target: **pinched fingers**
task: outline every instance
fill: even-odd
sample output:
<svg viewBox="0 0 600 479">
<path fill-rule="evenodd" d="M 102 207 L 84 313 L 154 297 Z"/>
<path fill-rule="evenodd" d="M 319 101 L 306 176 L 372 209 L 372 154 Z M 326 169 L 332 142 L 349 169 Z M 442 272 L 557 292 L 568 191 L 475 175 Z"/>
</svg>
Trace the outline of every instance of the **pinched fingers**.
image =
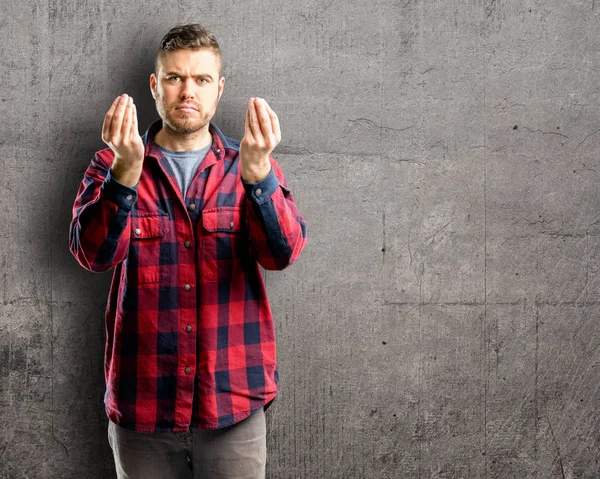
<svg viewBox="0 0 600 479">
<path fill-rule="evenodd" d="M 264 99 L 258 98 L 254 98 L 250 100 L 247 114 L 247 118 L 249 125 L 249 129 L 255 142 L 257 147 L 266 150 L 271 150 L 280 142 L 280 129 L 277 117 Z"/>
<path fill-rule="evenodd" d="M 266 177 L 271 168 L 270 154 L 279 141 L 280 136 L 278 119 L 274 112 L 270 108 L 264 99 L 258 98 L 250 98 L 248 104 L 245 123 L 245 133 L 240 144 L 239 156 L 242 173 L 242 177 L 246 180 L 253 183 L 260 181 Z"/>
<path fill-rule="evenodd" d="M 114 144 L 112 145 L 120 144 L 123 137 L 122 129 L 127 111 L 126 111 L 130 101 L 128 95 L 124 94 L 117 98 L 111 107 L 105 118 L 103 133 L 103 140 L 108 144 Z"/>
<path fill-rule="evenodd" d="M 111 149 L 119 160 L 126 162 L 122 164 L 131 164 L 139 161 L 143 161 L 144 155 L 144 145 L 142 139 L 139 134 L 138 127 L 137 110 L 132 98 L 127 95 L 121 95 L 115 100 L 105 117 L 103 128 L 102 139 Z"/>
</svg>

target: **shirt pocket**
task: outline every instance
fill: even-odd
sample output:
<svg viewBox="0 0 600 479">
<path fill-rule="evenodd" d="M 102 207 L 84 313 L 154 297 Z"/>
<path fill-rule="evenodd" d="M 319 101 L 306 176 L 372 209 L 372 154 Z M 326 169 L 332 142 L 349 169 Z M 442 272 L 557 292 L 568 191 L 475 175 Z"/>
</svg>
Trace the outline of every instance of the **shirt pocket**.
<svg viewBox="0 0 600 479">
<path fill-rule="evenodd" d="M 146 284 L 159 283 L 165 280 L 166 267 L 171 263 L 172 255 L 164 239 L 169 226 L 167 217 L 157 216 L 131 217 L 131 237 L 128 261 L 128 279 L 135 284 Z"/>
<path fill-rule="evenodd" d="M 201 274 L 203 278 L 220 281 L 229 280 L 236 276 L 243 276 L 244 270 L 243 266 L 248 257 L 247 252 L 247 235 L 245 231 L 243 211 L 241 207 L 214 207 L 202 211 L 202 257 Z"/>
</svg>

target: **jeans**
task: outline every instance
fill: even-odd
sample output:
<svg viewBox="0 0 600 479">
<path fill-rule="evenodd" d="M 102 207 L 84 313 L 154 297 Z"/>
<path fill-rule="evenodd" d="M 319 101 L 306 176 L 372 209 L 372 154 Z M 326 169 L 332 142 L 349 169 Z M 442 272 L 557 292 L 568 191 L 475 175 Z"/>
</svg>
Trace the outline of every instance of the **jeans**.
<svg viewBox="0 0 600 479">
<path fill-rule="evenodd" d="M 192 428 L 189 432 L 177 433 L 170 432 L 150 433 L 135 432 L 121 427 L 109 420 L 108 433 L 109 443 L 113 452 L 118 479 L 249 479 L 264 479 L 266 462 L 266 427 L 264 409 L 260 410 L 237 424 L 217 430 L 207 430 Z"/>
</svg>

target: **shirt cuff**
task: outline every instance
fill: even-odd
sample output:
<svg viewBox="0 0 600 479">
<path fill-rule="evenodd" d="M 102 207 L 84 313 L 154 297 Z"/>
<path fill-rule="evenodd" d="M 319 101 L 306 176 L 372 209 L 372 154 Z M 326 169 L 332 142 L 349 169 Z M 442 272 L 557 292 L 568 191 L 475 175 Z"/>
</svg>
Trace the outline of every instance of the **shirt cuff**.
<svg viewBox="0 0 600 479">
<path fill-rule="evenodd" d="M 276 191 L 279 186 L 279 182 L 272 167 L 269 173 L 264 179 L 257 183 L 252 183 L 246 182 L 242 177 L 242 183 L 244 187 L 246 195 L 259 205 L 264 203 L 269 200 L 272 194 Z"/>
<path fill-rule="evenodd" d="M 130 210 L 137 199 L 137 187 L 139 186 L 139 182 L 133 187 L 127 186 L 117 181 L 112 175 L 109 168 L 106 178 L 101 187 L 104 192 L 104 195 L 120 207 Z"/>
</svg>

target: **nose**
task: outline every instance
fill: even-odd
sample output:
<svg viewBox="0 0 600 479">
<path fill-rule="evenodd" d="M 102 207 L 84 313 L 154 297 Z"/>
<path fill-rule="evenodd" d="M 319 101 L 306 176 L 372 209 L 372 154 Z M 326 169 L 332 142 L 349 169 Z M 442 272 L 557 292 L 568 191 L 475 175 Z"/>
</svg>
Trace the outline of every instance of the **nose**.
<svg viewBox="0 0 600 479">
<path fill-rule="evenodd" d="M 188 78 L 182 83 L 181 92 L 181 97 L 187 99 L 195 98 L 194 97 L 194 79 L 190 78 Z"/>
</svg>

